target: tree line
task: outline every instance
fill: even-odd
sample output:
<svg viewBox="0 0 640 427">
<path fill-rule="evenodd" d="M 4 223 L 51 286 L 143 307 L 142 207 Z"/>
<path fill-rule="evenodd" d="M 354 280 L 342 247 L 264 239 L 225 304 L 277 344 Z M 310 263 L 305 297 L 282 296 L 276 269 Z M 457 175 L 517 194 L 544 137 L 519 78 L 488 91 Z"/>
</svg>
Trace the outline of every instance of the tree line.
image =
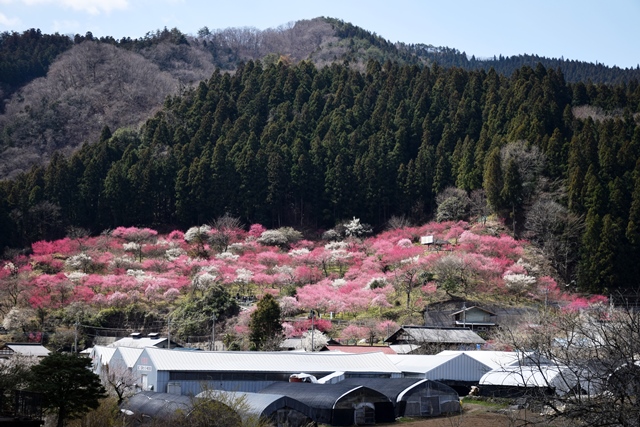
<svg viewBox="0 0 640 427">
<path fill-rule="evenodd" d="M 39 166 L 0 186 L 0 226 L 3 246 L 20 246 L 36 240 L 59 238 L 65 227 L 73 225 L 97 232 L 121 226 L 182 227 L 205 223 L 226 213 L 273 228 L 290 225 L 309 230 L 325 229 L 354 216 L 380 229 L 391 216 L 405 216 L 418 223 L 435 215 L 438 195 L 454 185 L 468 193 L 483 189 L 490 210 L 511 224 L 516 235 L 523 235 L 528 211 L 543 195 L 583 220 L 579 258 L 566 281 L 576 280 L 583 289 L 596 291 L 633 286 L 640 241 L 640 172 L 637 165 L 640 135 L 634 116 L 640 103 L 640 88 L 636 82 L 617 86 L 566 83 L 560 70 L 524 67 L 508 78 L 492 70 L 469 71 L 370 61 L 364 73 L 336 64 L 319 69 L 307 61 L 291 67 L 284 62 L 270 65 L 249 61 L 232 74 L 218 72 L 182 95 L 167 98 L 163 109 L 137 129 L 104 130 L 97 143 L 87 144 L 69 158 L 57 153 L 47 166 Z M 549 224 L 548 239 L 561 238 L 565 225 Z M 591 108 L 581 119 L 575 112 L 585 104 Z M 539 166 L 529 167 L 532 157 Z"/>
</svg>

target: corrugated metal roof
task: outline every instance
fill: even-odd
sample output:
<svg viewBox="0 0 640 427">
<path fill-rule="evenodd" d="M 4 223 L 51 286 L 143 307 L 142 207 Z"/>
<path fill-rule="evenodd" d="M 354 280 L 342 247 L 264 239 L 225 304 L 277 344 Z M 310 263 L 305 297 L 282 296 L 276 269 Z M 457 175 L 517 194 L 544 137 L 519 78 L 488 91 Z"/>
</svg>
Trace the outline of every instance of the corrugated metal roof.
<svg viewBox="0 0 640 427">
<path fill-rule="evenodd" d="M 368 346 L 346 345 L 328 345 L 327 347 L 330 351 L 354 354 L 359 354 L 375 352 L 381 352 L 385 354 L 390 355 L 397 354 L 393 349 L 387 346 Z"/>
<path fill-rule="evenodd" d="M 463 353 L 457 354 L 421 355 L 406 355 L 388 356 L 400 370 L 408 374 L 418 374 L 422 377 L 433 380 L 440 381 L 459 381 L 476 382 L 486 373 L 492 369 Z"/>
<path fill-rule="evenodd" d="M 474 332 L 470 330 L 461 328 L 450 328 L 446 329 L 440 328 L 412 327 L 407 327 L 403 326 L 402 328 L 407 334 L 411 336 L 413 340 L 419 343 L 431 343 L 454 344 L 484 344 L 485 340 L 483 339 Z"/>
<path fill-rule="evenodd" d="M 350 354 L 325 352 L 321 353 L 269 352 L 182 352 L 165 349 L 146 348 L 143 353 L 148 355 L 157 370 L 174 371 L 225 371 L 248 372 L 330 372 L 341 371 L 348 372 L 401 374 L 401 372 L 388 358 L 385 354 L 378 352 L 362 354 Z"/>
<path fill-rule="evenodd" d="M 437 354 L 442 355 L 465 354 L 492 369 L 496 369 L 518 363 L 519 359 L 518 353 L 514 352 L 498 351 L 488 351 L 484 350 L 472 351 L 465 351 L 446 350 Z"/>
<path fill-rule="evenodd" d="M 111 360 L 117 348 L 115 348 L 100 346 L 95 345 L 92 350 L 90 356 L 95 364 L 99 363 L 103 365 L 107 365 Z"/>
<path fill-rule="evenodd" d="M 144 349 L 136 348 L 123 347 L 119 347 L 115 349 L 115 353 L 119 353 L 121 358 L 123 359 L 127 367 L 128 368 L 132 368 L 137 360 Z"/>
<path fill-rule="evenodd" d="M 7 343 L 4 347 L 11 349 L 15 353 L 31 356 L 43 357 L 49 355 L 50 351 L 43 346 L 39 344 L 30 344 L 24 343 L 17 344 L 11 343 Z"/>
<path fill-rule="evenodd" d="M 459 354 L 420 355 L 408 355 L 404 354 L 402 355 L 389 355 L 387 356 L 394 365 L 402 371 L 405 372 L 422 373 L 427 372 L 444 364 L 459 356 Z"/>
<path fill-rule="evenodd" d="M 550 365 L 542 365 L 540 366 L 515 366 L 497 369 L 489 372 L 482 376 L 479 382 L 479 386 L 502 386 L 525 387 L 552 387 L 560 394 L 568 392 L 572 388 L 578 383 L 576 376 L 566 367 Z"/>
<path fill-rule="evenodd" d="M 167 338 L 158 338 L 142 337 L 140 338 L 126 337 L 112 343 L 107 346 L 110 347 L 123 347 L 138 348 L 155 347 L 167 341 Z"/>
<path fill-rule="evenodd" d="M 408 354 L 417 349 L 421 347 L 420 346 L 415 344 L 392 344 L 388 346 L 397 354 Z"/>
</svg>

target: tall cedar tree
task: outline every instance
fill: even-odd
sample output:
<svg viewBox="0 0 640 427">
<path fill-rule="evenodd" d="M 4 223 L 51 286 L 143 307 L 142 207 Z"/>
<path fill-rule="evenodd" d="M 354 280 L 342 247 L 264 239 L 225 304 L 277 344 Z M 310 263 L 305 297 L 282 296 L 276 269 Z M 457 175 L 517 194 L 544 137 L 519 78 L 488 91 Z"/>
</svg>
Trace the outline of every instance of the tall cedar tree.
<svg viewBox="0 0 640 427">
<path fill-rule="evenodd" d="M 78 418 L 87 412 L 98 407 L 100 398 L 106 397 L 105 390 L 96 374 L 91 371 L 91 359 L 71 354 L 53 353 L 31 368 L 31 380 L 30 389 L 43 394 L 43 407 L 57 414 L 57 427 L 64 427 L 66 420 Z"/>
<path fill-rule="evenodd" d="M 282 337 L 283 328 L 281 322 L 281 310 L 279 305 L 275 298 L 270 294 L 266 294 L 257 304 L 257 309 L 251 314 L 251 318 L 249 326 L 250 330 L 250 342 L 254 345 L 256 350 L 260 350 L 269 349 L 277 344 Z"/>
</svg>

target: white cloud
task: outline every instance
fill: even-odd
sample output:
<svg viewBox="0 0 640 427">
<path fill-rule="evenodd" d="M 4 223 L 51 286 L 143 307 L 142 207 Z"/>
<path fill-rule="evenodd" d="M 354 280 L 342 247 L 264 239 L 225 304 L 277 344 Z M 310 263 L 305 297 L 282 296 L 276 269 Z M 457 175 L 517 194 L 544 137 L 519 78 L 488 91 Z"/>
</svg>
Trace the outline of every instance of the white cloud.
<svg viewBox="0 0 640 427">
<path fill-rule="evenodd" d="M 59 5 L 79 11 L 85 12 L 94 15 L 98 15 L 104 12 L 108 14 L 115 10 L 124 10 L 128 8 L 129 4 L 129 0 L 22 0 L 24 4 L 29 6 L 43 4 L 50 4 Z"/>
<path fill-rule="evenodd" d="M 0 26 L 10 27 L 14 27 L 20 24 L 20 19 L 16 18 L 10 18 L 5 15 L 2 13 L 0 13 Z"/>
<path fill-rule="evenodd" d="M 53 31 L 63 34 L 77 33 L 81 28 L 80 22 L 73 20 L 61 20 L 63 21 L 54 20 L 53 25 Z"/>
</svg>

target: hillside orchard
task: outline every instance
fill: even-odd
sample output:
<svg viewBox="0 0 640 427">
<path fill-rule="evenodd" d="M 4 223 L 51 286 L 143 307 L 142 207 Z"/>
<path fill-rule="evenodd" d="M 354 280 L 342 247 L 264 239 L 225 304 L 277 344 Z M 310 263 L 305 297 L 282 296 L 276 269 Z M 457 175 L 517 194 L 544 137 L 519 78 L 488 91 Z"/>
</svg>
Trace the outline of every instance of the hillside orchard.
<svg viewBox="0 0 640 427">
<path fill-rule="evenodd" d="M 500 228 L 490 223 L 434 222 L 418 227 L 395 228 L 370 237 L 355 219 L 340 229 L 324 233 L 325 239 L 310 241 L 291 228 L 268 230 L 256 223 L 248 229 L 204 225 L 162 235 L 149 228 L 120 227 L 95 237 L 80 237 L 34 242 L 30 255 L 17 255 L 0 268 L 0 311 L 4 319 L 3 325 L 17 340 L 40 339 L 43 333 L 64 345 L 69 345 L 69 332 L 77 322 L 84 332 L 85 346 L 100 328 L 157 330 L 184 341 L 196 336 L 210 336 L 212 314 L 216 315 L 216 329 L 228 348 L 247 348 L 250 320 L 256 301 L 266 295 L 276 297 L 282 316 L 282 329 L 285 336 L 301 336 L 313 327 L 327 336 L 349 342 L 366 340 L 372 343 L 384 338 L 400 324 L 421 323 L 421 313 L 427 305 L 451 299 L 481 301 L 510 305 L 552 304 L 569 310 L 607 301 L 602 297 L 586 297 L 564 292 L 545 267 L 532 258 L 530 245 L 499 233 Z M 420 236 L 432 236 L 442 244 L 436 247 L 420 244 Z"/>
</svg>

